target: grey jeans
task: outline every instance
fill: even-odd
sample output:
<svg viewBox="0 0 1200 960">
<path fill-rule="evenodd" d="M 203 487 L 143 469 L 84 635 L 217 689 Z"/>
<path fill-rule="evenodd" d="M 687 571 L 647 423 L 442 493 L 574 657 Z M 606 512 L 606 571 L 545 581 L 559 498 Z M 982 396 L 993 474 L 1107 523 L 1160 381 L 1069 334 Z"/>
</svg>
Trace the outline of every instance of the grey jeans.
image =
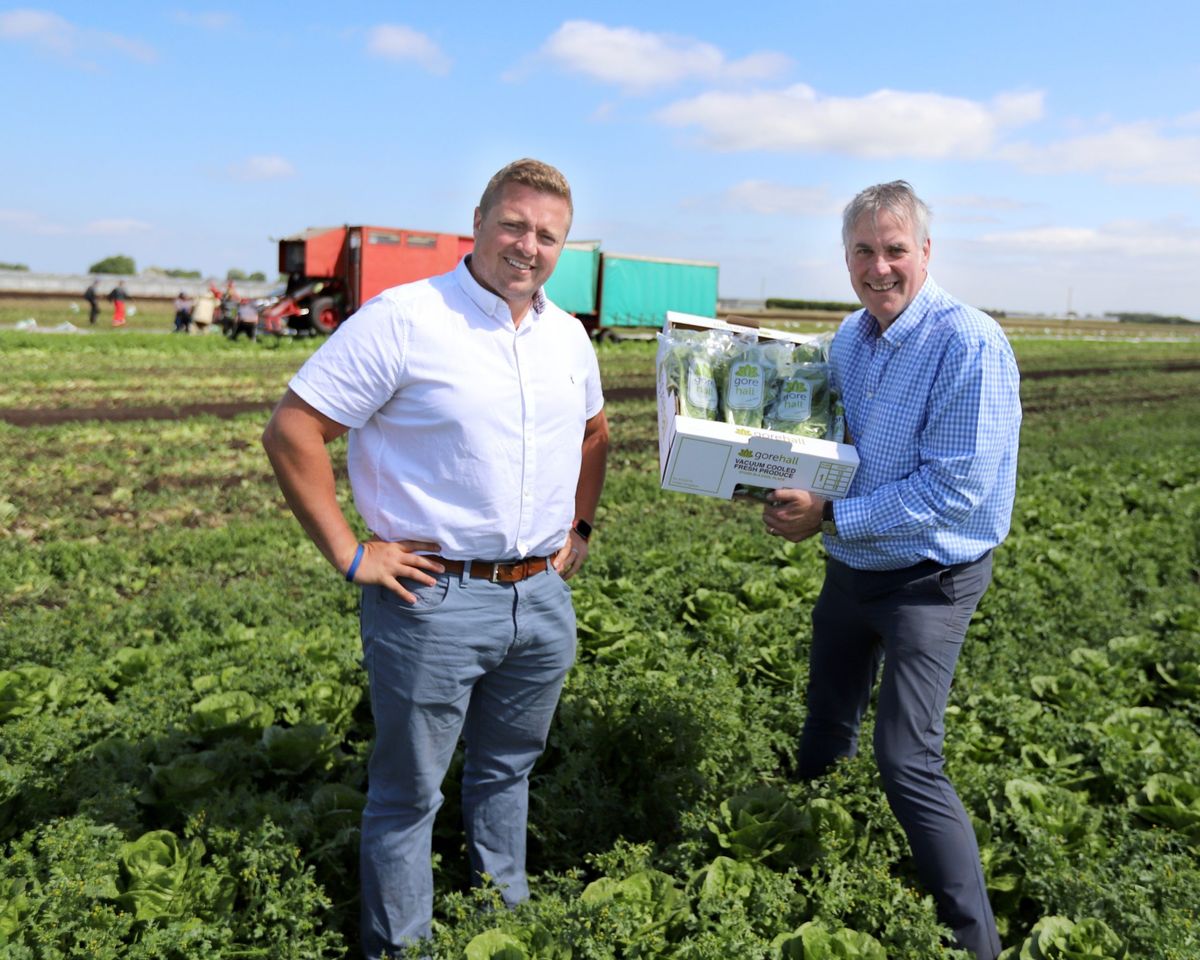
<svg viewBox="0 0 1200 960">
<path fill-rule="evenodd" d="M 943 768 L 944 713 L 957 660 L 970 619 L 991 580 L 991 552 L 978 560 L 948 567 L 929 561 L 894 571 L 860 571 L 829 559 L 823 588 L 814 608 L 806 718 L 798 754 L 798 774 L 806 780 L 823 774 L 838 758 L 856 754 L 859 727 L 882 662 L 874 741 L 876 759 L 889 803 L 908 838 L 920 878 L 937 903 L 939 919 L 953 930 L 959 946 L 984 960 L 993 960 L 1001 950 L 971 822 Z"/>
<path fill-rule="evenodd" d="M 462 802 L 468 851 L 474 876 L 489 875 L 510 905 L 528 897 L 525 863 L 529 773 L 543 750 L 565 677 L 576 653 L 575 619 L 568 585 L 552 568 L 512 585 L 444 573 L 431 588 L 406 580 L 418 603 L 410 605 L 379 586 L 363 589 L 361 630 L 376 736 L 369 764 L 368 802 L 363 813 L 360 856 L 363 949 L 369 959 L 430 935 L 433 894 L 431 851 L 433 820 L 443 798 L 440 787 L 461 734 L 465 743 Z"/>
</svg>

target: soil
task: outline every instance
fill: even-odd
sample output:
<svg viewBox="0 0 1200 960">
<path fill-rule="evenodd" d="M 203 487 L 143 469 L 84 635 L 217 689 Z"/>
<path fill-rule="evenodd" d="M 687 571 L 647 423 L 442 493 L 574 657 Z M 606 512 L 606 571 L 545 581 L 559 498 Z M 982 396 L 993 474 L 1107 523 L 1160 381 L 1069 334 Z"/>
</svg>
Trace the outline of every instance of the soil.
<svg viewBox="0 0 1200 960">
<path fill-rule="evenodd" d="M 101 406 L 82 408 L 0 408 L 0 420 L 16 426 L 43 426 L 86 421 L 115 422 L 142 420 L 177 420 L 200 416 L 215 416 L 221 418 L 229 418 L 250 412 L 261 411 L 265 414 L 272 409 L 273 404 L 260 401 L 141 406 Z"/>
<path fill-rule="evenodd" d="M 134 406 L 101 406 L 82 408 L 0 408 L 0 420 L 16 426 L 43 426 L 86 421 L 115 422 L 142 420 L 177 420 L 197 416 L 212 416 L 228 418 L 251 412 L 269 412 L 273 404 L 260 401 Z M 1022 378 L 1028 381 L 1058 378 L 1069 378 L 1131 372 L 1132 366 L 1044 369 L 1022 372 Z M 606 400 L 613 401 L 654 399 L 655 386 L 618 386 L 605 391 Z M 1162 372 L 1184 372 L 1200 370 L 1200 361 L 1168 361 L 1158 364 L 1136 366 L 1138 370 Z M 1149 402 L 1169 400 L 1187 394 L 1163 394 L 1141 398 Z M 1070 404 L 1061 400 L 1054 405 L 1059 408 Z M 1031 406 L 1027 411 L 1035 412 Z"/>
</svg>

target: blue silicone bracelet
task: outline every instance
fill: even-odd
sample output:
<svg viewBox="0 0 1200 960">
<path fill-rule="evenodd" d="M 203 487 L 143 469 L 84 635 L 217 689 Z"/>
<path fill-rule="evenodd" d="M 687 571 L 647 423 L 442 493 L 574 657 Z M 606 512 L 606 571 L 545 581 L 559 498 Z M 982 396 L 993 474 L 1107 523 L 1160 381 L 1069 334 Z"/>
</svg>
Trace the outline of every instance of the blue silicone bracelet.
<svg viewBox="0 0 1200 960">
<path fill-rule="evenodd" d="M 357 548 L 356 552 L 352 561 L 345 574 L 345 580 L 348 582 L 353 582 L 357 569 L 364 554 L 364 546 L 360 543 Z"/>
</svg>

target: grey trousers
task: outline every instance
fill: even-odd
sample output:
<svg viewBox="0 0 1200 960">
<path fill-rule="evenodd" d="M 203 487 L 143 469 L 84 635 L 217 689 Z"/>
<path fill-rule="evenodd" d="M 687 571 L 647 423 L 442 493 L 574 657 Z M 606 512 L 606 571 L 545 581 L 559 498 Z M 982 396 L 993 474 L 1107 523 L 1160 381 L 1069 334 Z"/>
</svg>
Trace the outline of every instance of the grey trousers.
<svg viewBox="0 0 1200 960">
<path fill-rule="evenodd" d="M 971 822 L 954 788 L 943 771 L 944 714 L 955 667 L 969 621 L 991 579 L 991 552 L 976 561 L 949 567 L 929 561 L 894 571 L 861 571 L 829 559 L 823 588 L 814 609 L 806 717 L 798 753 L 798 773 L 804 780 L 822 775 L 838 759 L 856 754 L 859 727 L 882 662 L 874 741 L 877 762 L 889 804 L 908 837 L 920 879 L 937 902 L 939 919 L 953 930 L 959 947 L 973 951 L 980 960 L 994 960 L 1001 950 Z"/>
<path fill-rule="evenodd" d="M 561 690 L 576 649 L 576 625 L 569 587 L 552 567 L 519 583 L 504 584 L 462 575 L 440 574 L 434 587 L 403 581 L 418 601 L 411 605 L 378 586 L 362 590 L 361 628 L 375 730 L 361 835 L 362 932 L 364 956 L 399 955 L 405 946 L 430 935 L 434 892 L 431 853 L 433 820 L 442 802 L 441 785 L 460 735 L 465 743 L 461 804 L 473 876 L 489 875 L 509 905 L 529 897 L 525 869 L 529 775 L 543 750 Z"/>
</svg>

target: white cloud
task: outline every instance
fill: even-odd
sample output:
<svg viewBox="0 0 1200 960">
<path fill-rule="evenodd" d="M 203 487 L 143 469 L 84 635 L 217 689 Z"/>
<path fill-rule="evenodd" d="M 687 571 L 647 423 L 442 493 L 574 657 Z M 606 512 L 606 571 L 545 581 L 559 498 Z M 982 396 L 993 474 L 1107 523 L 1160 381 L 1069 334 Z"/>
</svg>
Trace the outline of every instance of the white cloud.
<svg viewBox="0 0 1200 960">
<path fill-rule="evenodd" d="M 948 239 L 939 246 L 935 236 L 935 275 L 941 284 L 975 304 L 1012 310 L 1038 311 L 1072 309 L 1082 314 L 1140 310 L 1197 317 L 1193 267 L 1200 254 L 1200 228 L 1182 216 L 1157 220 L 1115 220 L 1098 224 L 1049 223 L 1033 228 L 987 233 L 976 239 Z"/>
<path fill-rule="evenodd" d="M 20 8 L 0 13 L 0 38 L 26 43 L 55 56 L 74 61 L 78 67 L 95 70 L 98 64 L 87 55 L 99 52 L 114 51 L 144 63 L 152 63 L 158 59 L 156 51 L 150 46 L 122 35 L 82 28 L 53 12 L 24 8 Z"/>
<path fill-rule="evenodd" d="M 762 180 L 746 180 L 731 187 L 725 194 L 725 203 L 737 211 L 747 211 L 760 214 L 783 214 L 803 216 L 823 216 L 836 213 L 839 207 L 825 187 L 794 187 Z"/>
<path fill-rule="evenodd" d="M 979 241 L 1003 252 L 1067 255 L 1172 258 L 1191 265 L 1200 254 L 1200 231 L 1177 222 L 1161 222 L 1130 220 L 1119 220 L 1093 227 L 1045 226 L 1031 229 L 999 232 L 982 235 Z"/>
<path fill-rule="evenodd" d="M 234 179 L 246 181 L 258 181 L 284 179 L 295 175 L 295 168 L 286 158 L 276 155 L 254 155 L 228 166 L 228 172 Z"/>
<path fill-rule="evenodd" d="M 598 123 L 608 122 L 612 119 L 615 113 L 616 106 L 611 100 L 600 104 L 592 112 L 589 118 L 590 121 Z"/>
<path fill-rule="evenodd" d="M 84 225 L 81 232 L 88 235 L 123 236 L 145 232 L 152 229 L 152 225 L 141 220 L 123 218 L 93 220 Z"/>
<path fill-rule="evenodd" d="M 175 21 L 186 26 L 216 31 L 224 30 L 234 25 L 237 19 L 232 13 L 221 11 L 194 11 L 176 10 L 173 15 Z"/>
<path fill-rule="evenodd" d="M 68 229 L 62 225 L 48 220 L 42 215 L 33 211 L 9 209 L 0 209 L 0 225 L 13 227 L 25 234 L 45 236 L 60 236 L 69 233 Z"/>
<path fill-rule="evenodd" d="M 452 61 L 430 37 L 404 25 L 383 24 L 373 27 L 369 32 L 367 46 L 368 52 L 381 58 L 416 63 L 431 74 L 444 75 L 449 72 Z"/>
<path fill-rule="evenodd" d="M 78 43 L 78 30 L 68 21 L 56 14 L 46 11 L 27 9 L 17 9 L 0 13 L 0 37 L 28 42 L 52 53 L 68 56 L 74 52 Z"/>
<path fill-rule="evenodd" d="M 630 93 L 642 93 L 689 79 L 744 81 L 764 80 L 780 74 L 791 66 L 790 59 L 779 53 L 759 52 L 738 60 L 728 60 L 716 46 L 688 37 L 643 31 L 628 27 L 611 27 L 591 21 L 573 20 L 564 23 L 542 44 L 541 53 L 566 70 L 618 86 Z"/>
<path fill-rule="evenodd" d="M 157 52 L 151 47 L 139 41 L 130 39 L 119 35 L 97 32 L 94 36 L 93 41 L 96 45 L 123 53 L 142 63 L 155 63 L 158 58 Z"/>
<path fill-rule="evenodd" d="M 658 113 L 658 120 L 674 126 L 699 128 L 707 145 L 719 151 L 764 150 L 806 152 L 830 152 L 870 158 L 913 157 L 924 158 L 975 157 L 989 155 L 1002 128 L 1031 121 L 1042 115 L 1042 93 L 1004 93 L 987 103 L 938 94 L 882 90 L 858 98 L 822 96 L 807 85 L 799 84 L 780 90 L 739 93 L 713 91 L 669 105 Z"/>
<path fill-rule="evenodd" d="M 946 207 L 955 209 L 986 210 L 1019 210 L 1028 208 L 1033 204 L 1009 197 L 981 195 L 975 194 L 966 194 L 940 197 L 936 201 L 936 205 L 939 209 Z"/>
<path fill-rule="evenodd" d="M 961 224 L 991 224 L 1003 222 L 1000 214 L 1033 209 L 1038 205 L 1030 202 L 1002 196 L 971 194 L 933 197 L 931 211 L 937 222 L 945 222 Z"/>
<path fill-rule="evenodd" d="M 1098 133 L 1077 136 L 1043 146 L 1026 143 L 1013 144 L 1001 150 L 998 155 L 1031 173 L 1044 174 L 1086 173 L 1100 175 L 1113 182 L 1129 182 L 1200 185 L 1200 136 L 1164 136 L 1160 123 L 1145 121 L 1118 125 Z M 1193 118 L 1189 115 L 1177 121 L 1177 125 L 1186 127 Z"/>
<path fill-rule="evenodd" d="M 979 238 L 981 242 L 997 246 L 1026 250 L 1033 248 L 1065 252 L 1092 252 L 1103 249 L 1114 249 L 1114 244 L 1099 231 L 1093 228 L 1065 227 L 1040 227 L 1032 229 L 985 234 Z"/>
<path fill-rule="evenodd" d="M 0 225 L 12 227 L 24 234 L 32 236 L 123 236 L 150 231 L 154 227 L 147 222 L 130 218 L 117 218 L 92 220 L 82 225 L 67 225 L 50 220 L 40 213 L 28 210 L 0 209 Z"/>
</svg>

